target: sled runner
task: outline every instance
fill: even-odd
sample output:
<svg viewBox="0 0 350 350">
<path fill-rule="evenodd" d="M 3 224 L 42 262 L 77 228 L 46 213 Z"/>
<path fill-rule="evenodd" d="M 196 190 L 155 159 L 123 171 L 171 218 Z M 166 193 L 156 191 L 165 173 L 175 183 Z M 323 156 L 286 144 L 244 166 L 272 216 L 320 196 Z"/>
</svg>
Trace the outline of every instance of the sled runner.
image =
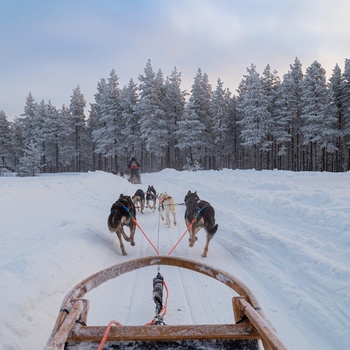
<svg viewBox="0 0 350 350">
<path fill-rule="evenodd" d="M 218 349 L 256 350 L 260 349 L 271 350 L 284 350 L 285 348 L 271 329 L 253 293 L 241 282 L 236 278 L 225 272 L 193 260 L 166 256 L 150 256 L 129 261 L 112 266 L 89 277 L 74 287 L 64 298 L 56 323 L 47 343 L 46 350 L 72 350 L 103 349 L 121 349 L 125 350 L 138 349 Z M 229 324 L 181 325 L 166 325 L 161 322 L 143 326 L 86 326 L 89 303 L 87 299 L 82 299 L 86 293 L 109 280 L 131 271 L 146 267 L 161 265 L 172 266 L 191 270 L 213 278 L 231 288 L 234 292 L 232 301 L 235 323 Z M 100 344 L 104 340 L 104 345 Z"/>
</svg>

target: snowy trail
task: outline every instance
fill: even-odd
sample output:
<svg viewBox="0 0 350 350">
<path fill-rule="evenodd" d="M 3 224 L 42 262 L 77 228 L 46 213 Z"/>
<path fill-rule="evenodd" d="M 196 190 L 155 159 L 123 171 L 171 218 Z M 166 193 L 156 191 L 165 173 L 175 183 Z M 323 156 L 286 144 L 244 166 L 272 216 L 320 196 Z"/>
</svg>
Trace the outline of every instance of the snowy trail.
<svg viewBox="0 0 350 350">
<path fill-rule="evenodd" d="M 2 314 L 0 321 L 0 343 L 5 350 L 22 349 L 24 343 L 29 348 L 43 348 L 55 320 L 64 295 L 79 282 L 97 271 L 126 260 L 157 254 L 138 228 L 136 232 L 136 245 L 125 244 L 128 256 L 122 256 L 116 236 L 108 231 L 106 222 L 111 205 L 121 193 L 133 195 L 138 187 L 144 190 L 152 183 L 158 192 L 168 192 L 177 202 L 177 226 L 166 227 L 158 212 L 145 209 L 144 214 L 137 214 L 138 223 L 162 255 L 167 255 L 185 231 L 183 199 L 188 190 L 198 191 L 199 196 L 214 206 L 219 229 L 210 244 L 207 258 L 200 257 L 206 240 L 204 231 L 199 231 L 197 243 L 189 249 L 187 233 L 171 255 L 200 261 L 223 270 L 240 279 L 254 292 L 271 324 L 288 349 L 315 350 L 348 349 L 350 342 L 348 327 L 350 323 L 350 193 L 349 185 L 350 174 L 235 171 L 176 172 L 170 169 L 158 173 L 142 175 L 143 185 L 132 185 L 122 178 L 101 172 L 82 174 L 45 175 L 35 178 L 0 178 L 0 202 L 2 208 L 0 258 L 0 307 Z M 167 324 L 232 323 L 231 290 L 210 278 L 182 269 L 162 265 L 160 270 L 169 288 L 168 308 L 165 320 Z M 152 282 L 157 272 L 157 267 L 149 267 L 125 274 L 85 295 L 90 301 L 88 324 L 106 324 L 113 319 L 122 323 L 140 325 L 151 321 L 154 315 L 154 304 L 152 294 Z"/>
</svg>

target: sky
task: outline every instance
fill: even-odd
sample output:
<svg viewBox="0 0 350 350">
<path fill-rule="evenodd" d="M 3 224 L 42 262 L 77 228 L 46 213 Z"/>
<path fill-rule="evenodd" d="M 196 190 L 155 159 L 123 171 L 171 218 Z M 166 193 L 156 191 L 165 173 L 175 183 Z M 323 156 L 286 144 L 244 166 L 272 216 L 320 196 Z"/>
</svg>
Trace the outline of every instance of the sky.
<svg viewBox="0 0 350 350">
<path fill-rule="evenodd" d="M 97 91 L 97 83 L 103 78 L 107 78 L 113 68 L 119 78 L 120 87 L 126 85 L 131 78 L 137 83 L 149 58 L 155 71 L 161 69 L 165 77 L 170 76 L 175 67 L 182 75 L 182 89 L 189 91 L 199 68 L 208 75 L 210 84 L 215 88 L 218 77 L 234 94 L 248 67 L 255 65 L 261 74 L 268 64 L 282 78 L 297 57 L 301 62 L 304 72 L 316 59 L 325 69 L 329 79 L 336 64 L 343 70 L 345 59 L 350 57 L 350 20 L 350 2 L 346 0 L 143 0 L 0 0 L 0 107 L 10 119 L 23 113 L 26 98 L 30 92 L 37 102 L 51 102 L 58 110 L 63 104 L 69 105 L 73 90 L 79 85 L 88 105 L 94 102 L 94 95 Z"/>
<path fill-rule="evenodd" d="M 42 174 L 36 177 L 2 176 L 0 180 L 1 227 L 0 232 L 0 342 L 2 350 L 43 349 L 53 328 L 65 295 L 75 286 L 89 276 L 113 265 L 148 256 L 165 255 L 197 261 L 223 271 L 237 278 L 251 290 L 274 332 L 288 350 L 348 350 L 350 342 L 350 192 L 349 181 L 350 173 L 232 170 L 188 172 L 166 169 L 158 173 L 141 173 L 142 184 L 133 185 L 124 178 L 105 172 Z M 231 298 L 237 295 L 226 286 L 208 277 L 184 269 L 161 266 L 160 270 L 168 289 L 168 302 L 164 322 L 169 325 L 234 323 Z M 106 326 L 112 319 L 124 325 L 143 325 L 153 320 L 155 307 L 152 294 L 153 280 L 159 270 L 154 265 L 121 276 L 90 291 L 85 296 L 90 302 L 87 324 Z M 115 233 L 108 232 L 107 221 L 111 207 L 121 193 L 131 196 L 139 189 L 146 191 L 149 184 L 153 184 L 158 194 L 166 191 L 176 202 L 176 227 L 170 214 L 171 223 L 169 227 L 160 218 L 158 210 L 144 209 L 143 214 L 136 212 L 137 227 L 134 246 L 124 240 L 127 256 L 123 256 Z M 188 190 L 195 191 L 215 209 L 215 221 L 219 228 L 210 242 L 207 258 L 201 258 L 205 243 L 205 232 L 201 229 L 197 235 L 198 239 L 193 247 L 189 247 L 184 216 L 185 209 L 184 198 Z"/>
</svg>

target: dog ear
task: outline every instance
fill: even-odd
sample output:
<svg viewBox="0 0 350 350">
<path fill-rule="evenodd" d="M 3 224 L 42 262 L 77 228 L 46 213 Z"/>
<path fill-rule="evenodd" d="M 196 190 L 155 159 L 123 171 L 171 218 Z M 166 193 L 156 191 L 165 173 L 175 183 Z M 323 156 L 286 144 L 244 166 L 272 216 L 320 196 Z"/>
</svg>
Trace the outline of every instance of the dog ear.
<svg viewBox="0 0 350 350">
<path fill-rule="evenodd" d="M 191 193 L 190 189 L 187 194 L 191 194 Z"/>
<path fill-rule="evenodd" d="M 197 191 L 196 191 L 193 193 L 197 195 Z"/>
</svg>

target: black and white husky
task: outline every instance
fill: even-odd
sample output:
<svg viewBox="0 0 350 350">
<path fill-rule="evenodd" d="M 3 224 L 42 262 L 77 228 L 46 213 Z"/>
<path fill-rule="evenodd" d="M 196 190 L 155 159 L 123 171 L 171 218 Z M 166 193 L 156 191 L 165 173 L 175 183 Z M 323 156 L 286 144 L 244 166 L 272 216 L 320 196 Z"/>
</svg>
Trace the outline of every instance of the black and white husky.
<svg viewBox="0 0 350 350">
<path fill-rule="evenodd" d="M 118 200 L 112 205 L 108 219 L 108 227 L 110 231 L 116 233 L 120 243 L 120 247 L 123 255 L 127 255 L 122 239 L 123 238 L 133 246 L 135 245 L 134 238 L 136 228 L 136 224 L 134 220 L 136 217 L 136 212 L 135 207 L 132 200 L 130 196 L 126 196 L 121 194 Z M 127 236 L 122 226 L 128 226 L 130 230 L 130 236 Z"/>
<path fill-rule="evenodd" d="M 215 211 L 213 207 L 207 201 L 201 200 L 197 194 L 197 191 L 193 192 L 189 191 L 185 197 L 184 200 L 186 206 L 185 217 L 185 223 L 188 228 L 192 223 L 192 225 L 189 229 L 189 246 L 192 247 L 197 239 L 196 235 L 201 228 L 204 228 L 206 232 L 206 244 L 203 252 L 201 256 L 206 257 L 207 256 L 209 243 L 212 238 L 216 232 L 218 228 L 218 224 L 215 224 Z"/>
<path fill-rule="evenodd" d="M 155 210 L 156 206 L 156 200 L 157 196 L 156 195 L 156 191 L 153 185 L 149 185 L 147 190 L 146 193 L 146 208 L 148 207 L 151 209 Z"/>
<path fill-rule="evenodd" d="M 143 190 L 139 189 L 135 192 L 135 193 L 133 197 L 132 196 L 132 200 L 137 210 L 137 211 L 141 211 L 142 215 L 143 213 L 145 201 L 145 195 Z"/>
</svg>

